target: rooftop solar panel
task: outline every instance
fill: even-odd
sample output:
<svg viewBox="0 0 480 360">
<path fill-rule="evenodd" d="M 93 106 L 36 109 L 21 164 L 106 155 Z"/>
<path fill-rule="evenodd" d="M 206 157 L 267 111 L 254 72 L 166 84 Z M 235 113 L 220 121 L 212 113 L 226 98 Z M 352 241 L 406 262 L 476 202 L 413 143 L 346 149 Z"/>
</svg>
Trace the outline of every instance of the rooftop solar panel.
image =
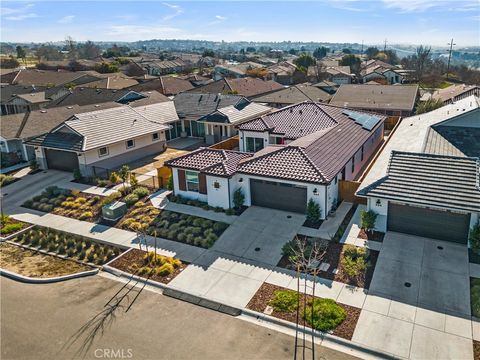
<svg viewBox="0 0 480 360">
<path fill-rule="evenodd" d="M 348 110 L 344 110 L 343 113 L 344 114 L 367 130 L 372 130 L 378 123 L 381 119 L 381 117 L 373 115 L 367 114 L 357 113 L 359 112 Z"/>
</svg>

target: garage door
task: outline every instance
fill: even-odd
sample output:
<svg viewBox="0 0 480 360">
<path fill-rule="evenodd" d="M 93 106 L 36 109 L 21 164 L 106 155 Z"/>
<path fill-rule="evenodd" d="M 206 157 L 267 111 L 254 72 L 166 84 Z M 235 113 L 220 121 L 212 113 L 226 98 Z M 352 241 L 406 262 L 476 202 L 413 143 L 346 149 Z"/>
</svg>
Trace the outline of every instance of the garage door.
<svg viewBox="0 0 480 360">
<path fill-rule="evenodd" d="M 467 243 L 470 219 L 470 215 L 454 213 L 398 204 L 389 203 L 388 212 L 387 230 L 419 236 L 465 244 Z"/>
<path fill-rule="evenodd" d="M 70 171 L 70 172 L 79 167 L 78 164 L 78 157 L 76 153 L 64 151 L 48 149 L 45 149 L 45 154 L 47 162 L 48 169 L 57 169 L 59 170 Z"/>
<path fill-rule="evenodd" d="M 307 191 L 306 187 L 299 187 L 288 184 L 275 182 L 257 180 L 251 179 L 250 182 L 252 205 L 255 205 L 283 210 L 295 212 L 305 213 L 307 198 Z"/>
</svg>

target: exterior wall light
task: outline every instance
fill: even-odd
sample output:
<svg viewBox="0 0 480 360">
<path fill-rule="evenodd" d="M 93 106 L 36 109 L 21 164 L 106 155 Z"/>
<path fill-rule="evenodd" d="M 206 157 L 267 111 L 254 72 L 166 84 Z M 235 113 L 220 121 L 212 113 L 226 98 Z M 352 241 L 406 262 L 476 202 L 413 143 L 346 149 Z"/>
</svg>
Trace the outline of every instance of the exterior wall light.
<svg viewBox="0 0 480 360">
<path fill-rule="evenodd" d="M 381 201 L 382 200 L 378 199 L 376 201 L 376 205 L 377 207 L 381 207 L 382 206 Z"/>
<path fill-rule="evenodd" d="M 217 181 L 215 181 L 214 184 L 213 183 L 215 189 L 219 189 L 220 187 L 220 183 Z"/>
<path fill-rule="evenodd" d="M 313 193 L 314 195 L 318 195 L 319 193 L 317 188 L 314 188 Z"/>
</svg>

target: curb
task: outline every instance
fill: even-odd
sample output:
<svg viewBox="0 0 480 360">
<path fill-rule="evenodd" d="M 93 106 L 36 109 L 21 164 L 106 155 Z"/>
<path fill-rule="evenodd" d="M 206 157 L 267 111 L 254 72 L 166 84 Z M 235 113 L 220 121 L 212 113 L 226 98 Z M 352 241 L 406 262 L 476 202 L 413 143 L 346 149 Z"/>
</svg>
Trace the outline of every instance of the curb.
<svg viewBox="0 0 480 360">
<path fill-rule="evenodd" d="M 95 275 L 99 272 L 99 268 L 95 269 L 78 273 L 61 276 L 49 278 L 34 278 L 25 276 L 0 268 L 0 275 L 10 278 L 14 280 L 26 283 L 37 284 L 45 284 L 59 282 L 78 278 Z"/>
<path fill-rule="evenodd" d="M 327 340 L 336 344 L 376 358 L 385 359 L 398 359 L 395 356 L 375 350 L 353 342 L 350 340 L 344 339 L 331 334 L 314 330 L 315 337 L 323 340 Z M 242 310 L 242 314 L 259 320 L 290 329 L 291 330 L 296 331 L 296 326 L 294 323 L 255 311 L 244 308 Z M 307 328 L 304 332 L 302 325 L 297 329 L 302 333 L 311 334 L 311 330 Z"/>
</svg>

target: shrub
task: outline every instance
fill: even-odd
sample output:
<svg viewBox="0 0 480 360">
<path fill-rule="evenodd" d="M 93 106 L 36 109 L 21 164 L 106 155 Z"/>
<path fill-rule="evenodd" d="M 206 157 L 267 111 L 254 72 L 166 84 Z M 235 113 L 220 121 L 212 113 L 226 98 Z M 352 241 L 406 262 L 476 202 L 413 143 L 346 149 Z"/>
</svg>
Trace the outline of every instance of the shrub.
<svg viewBox="0 0 480 360">
<path fill-rule="evenodd" d="M 177 237 L 178 231 L 176 230 L 169 230 L 167 236 L 168 238 L 172 239 L 176 239 Z"/>
<path fill-rule="evenodd" d="M 95 254 L 94 251 L 90 250 L 87 255 L 87 257 L 86 257 L 88 262 L 93 262 L 95 258 Z"/>
<path fill-rule="evenodd" d="M 79 197 L 75 199 L 76 204 L 77 203 L 84 204 L 87 202 L 87 199 L 83 197 Z"/>
<path fill-rule="evenodd" d="M 75 250 L 72 248 L 71 248 L 66 251 L 66 255 L 69 257 L 73 257 L 75 253 Z"/>
<path fill-rule="evenodd" d="M 78 182 L 78 181 L 82 180 L 82 175 L 79 169 L 77 167 L 73 172 L 73 176 L 74 180 Z"/>
<path fill-rule="evenodd" d="M 344 256 L 349 257 L 353 259 L 356 259 L 360 257 L 364 258 L 366 260 L 368 256 L 368 249 L 363 247 L 359 247 L 354 245 L 346 244 L 348 245 L 345 245 L 343 250 Z"/>
<path fill-rule="evenodd" d="M 145 267 L 141 267 L 138 271 L 138 274 L 141 275 L 150 275 L 150 274 L 152 270 L 150 267 L 144 266 Z"/>
<path fill-rule="evenodd" d="M 1 174 L 0 175 L 0 188 L 8 185 L 16 181 L 16 178 L 12 176 Z"/>
<path fill-rule="evenodd" d="M 366 211 L 362 209 L 361 214 L 361 226 L 363 230 L 364 228 L 367 232 L 373 229 L 374 229 L 376 220 L 378 214 L 372 210 L 370 210 Z"/>
<path fill-rule="evenodd" d="M 65 254 L 65 248 L 64 244 L 60 244 L 58 247 L 57 252 L 60 254 Z"/>
<path fill-rule="evenodd" d="M 53 252 L 55 252 L 57 248 L 57 244 L 54 242 L 50 242 L 48 246 L 48 251 Z"/>
<path fill-rule="evenodd" d="M 185 232 L 182 232 L 177 235 L 177 240 L 181 242 L 185 242 L 187 235 Z"/>
<path fill-rule="evenodd" d="M 228 226 L 228 224 L 221 222 L 215 222 L 213 226 L 213 230 L 217 233 L 222 233 Z"/>
<path fill-rule="evenodd" d="M 116 172 L 112 172 L 110 175 L 109 180 L 112 185 L 113 185 L 117 184 L 120 180 L 120 178 Z"/>
<path fill-rule="evenodd" d="M 37 161 L 35 160 L 31 160 L 30 163 L 30 169 L 33 171 L 35 171 L 39 169 L 39 166 Z"/>
<path fill-rule="evenodd" d="M 33 204 L 33 201 L 32 200 L 28 200 L 24 202 L 22 206 L 29 208 L 31 208 Z"/>
<path fill-rule="evenodd" d="M 137 195 L 132 193 L 126 196 L 125 196 L 124 200 L 127 206 L 129 207 L 136 203 L 139 199 Z"/>
<path fill-rule="evenodd" d="M 239 209 L 244 205 L 245 197 L 241 188 L 237 188 L 239 189 L 236 189 L 233 195 L 233 203 L 235 208 L 238 209 Z"/>
<path fill-rule="evenodd" d="M 168 179 L 166 186 L 167 190 L 173 190 L 173 176 L 170 176 Z"/>
<path fill-rule="evenodd" d="M 86 254 L 85 250 L 83 250 L 79 253 L 78 258 L 80 260 L 81 260 L 85 259 L 86 255 Z"/>
<path fill-rule="evenodd" d="M 320 220 L 321 214 L 321 210 L 319 204 L 315 202 L 311 197 L 307 204 L 306 213 L 306 220 L 311 223 L 318 223 Z"/>
<path fill-rule="evenodd" d="M 367 266 L 367 264 L 364 257 L 353 258 L 348 256 L 344 256 L 342 260 L 342 266 L 345 273 L 348 277 L 352 279 L 356 277 L 360 272 L 365 270 Z"/>
<path fill-rule="evenodd" d="M 346 317 L 346 311 L 333 300 L 331 299 L 321 299 L 317 298 L 309 301 L 303 312 L 303 317 L 308 324 L 317 330 L 326 331 L 334 329 L 344 321 Z M 313 312 L 312 309 L 312 302 L 313 304 Z"/>
<path fill-rule="evenodd" d="M 90 211 L 85 211 L 87 212 L 83 212 L 79 217 L 80 220 L 83 220 L 88 219 L 93 217 L 93 213 Z"/>
<path fill-rule="evenodd" d="M 149 190 L 145 187 L 138 187 L 133 191 L 133 195 L 134 194 L 138 196 L 138 198 L 142 198 L 150 194 Z"/>
<path fill-rule="evenodd" d="M 146 204 L 142 201 L 137 201 L 134 205 L 134 207 L 139 208 L 146 206 L 144 205 Z"/>
<path fill-rule="evenodd" d="M 297 292 L 290 290 L 278 290 L 274 292 L 272 299 L 268 303 L 273 307 L 275 311 L 285 312 L 289 313 L 294 311 L 297 309 L 298 305 L 299 296 Z"/>
<path fill-rule="evenodd" d="M 480 318 L 480 279 L 471 279 L 471 286 L 470 290 L 471 298 L 471 307 L 472 315 L 478 318 Z"/>
<path fill-rule="evenodd" d="M 105 179 L 97 179 L 96 183 L 98 187 L 106 187 L 109 183 L 109 181 Z"/>
<path fill-rule="evenodd" d="M 48 246 L 49 242 L 47 238 L 44 237 L 40 239 L 39 244 L 40 248 L 42 249 L 46 249 Z"/>
<path fill-rule="evenodd" d="M 156 270 L 156 274 L 160 276 L 165 276 L 169 275 L 173 273 L 175 269 L 174 270 L 174 265 L 173 265 L 170 263 L 164 263 L 164 264 L 157 268 Z"/>
<path fill-rule="evenodd" d="M 236 213 L 234 209 L 228 209 L 224 212 L 228 215 L 235 215 Z"/>
<path fill-rule="evenodd" d="M 104 198 L 102 201 L 102 205 L 106 205 L 111 203 L 118 199 L 122 196 L 120 192 L 117 191 L 105 197 Z"/>
<path fill-rule="evenodd" d="M 131 187 L 135 188 L 136 187 L 138 186 L 138 180 L 135 174 L 132 173 L 130 176 L 130 183 Z"/>
<path fill-rule="evenodd" d="M 81 190 L 74 189 L 70 191 L 70 194 L 75 198 L 79 196 L 81 192 L 79 191 Z"/>
<path fill-rule="evenodd" d="M 75 250 L 76 248 L 77 252 L 81 252 L 83 248 L 83 245 L 82 241 L 77 241 L 75 245 Z"/>
<path fill-rule="evenodd" d="M 119 176 L 121 179 L 124 185 L 124 187 L 129 175 L 129 166 L 127 165 L 123 165 L 119 171 Z"/>
<path fill-rule="evenodd" d="M 5 224 L 1 229 L 0 233 L 4 234 L 8 234 L 13 233 L 22 229 L 23 228 L 23 224 L 19 223 L 11 223 L 9 224 Z"/>
<path fill-rule="evenodd" d="M 472 251 L 475 253 L 480 255 L 480 221 L 473 226 L 469 233 L 469 239 Z"/>
</svg>

